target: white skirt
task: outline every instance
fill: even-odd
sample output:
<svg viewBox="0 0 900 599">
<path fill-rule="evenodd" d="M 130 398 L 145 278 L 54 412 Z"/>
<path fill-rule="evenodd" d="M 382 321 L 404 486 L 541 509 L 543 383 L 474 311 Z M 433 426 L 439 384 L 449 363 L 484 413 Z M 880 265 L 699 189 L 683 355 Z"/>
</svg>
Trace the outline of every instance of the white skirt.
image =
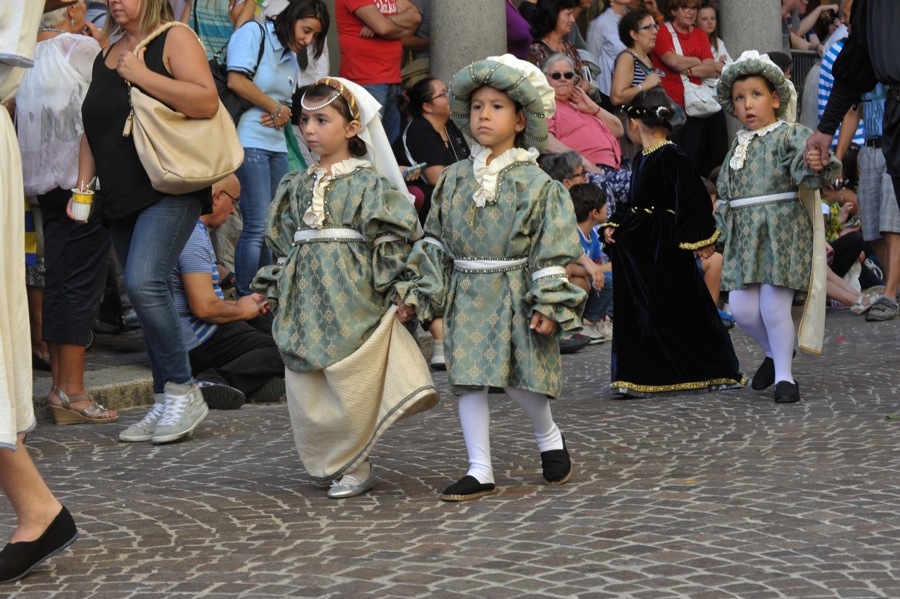
<svg viewBox="0 0 900 599">
<path fill-rule="evenodd" d="M 24 196 L 21 161 L 14 127 L 5 106 L 0 106 L 0 232 L 0 293 L 0 448 L 16 449 L 17 434 L 30 431 L 35 425 L 32 398 L 32 375 L 29 322 L 25 284 L 24 239 Z"/>
</svg>

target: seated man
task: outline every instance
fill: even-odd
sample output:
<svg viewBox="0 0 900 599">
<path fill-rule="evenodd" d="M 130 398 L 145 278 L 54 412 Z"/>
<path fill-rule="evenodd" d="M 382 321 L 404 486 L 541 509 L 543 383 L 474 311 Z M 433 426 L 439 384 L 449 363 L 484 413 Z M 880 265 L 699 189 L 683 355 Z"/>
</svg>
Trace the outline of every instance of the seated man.
<svg viewBox="0 0 900 599">
<path fill-rule="evenodd" d="M 225 300 L 219 284 L 219 274 L 207 228 L 216 229 L 222 226 L 236 210 L 235 202 L 240 192 L 240 185 L 236 176 L 230 175 L 212 187 L 213 212 L 201 216 L 173 271 L 171 282 L 176 306 L 181 320 L 181 329 L 188 349 L 192 371 L 200 383 L 204 398 L 211 409 L 237 409 L 246 401 L 274 401 L 284 394 L 284 365 L 273 339 L 266 298 L 258 293 L 245 296 L 236 301 Z"/>
</svg>

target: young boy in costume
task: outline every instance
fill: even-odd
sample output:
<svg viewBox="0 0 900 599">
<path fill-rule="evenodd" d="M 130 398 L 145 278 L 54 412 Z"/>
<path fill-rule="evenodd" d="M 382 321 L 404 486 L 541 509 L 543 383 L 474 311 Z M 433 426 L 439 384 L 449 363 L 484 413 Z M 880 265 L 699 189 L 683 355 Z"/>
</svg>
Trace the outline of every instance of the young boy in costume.
<svg viewBox="0 0 900 599">
<path fill-rule="evenodd" d="M 737 324 L 758 342 L 765 352 L 765 358 L 753 377 L 751 387 L 759 391 L 775 384 L 774 399 L 778 404 L 800 401 L 800 392 L 792 371 L 795 331 L 791 315 L 792 304 L 798 292 L 806 293 L 806 304 L 799 335 L 800 349 L 820 354 L 824 332 L 824 309 L 825 271 L 823 223 L 817 189 L 835 180 L 840 173 L 840 164 L 835 158 L 825 164 L 820 152 L 811 152 L 808 158 L 809 166 L 804 166 L 803 147 L 811 132 L 806 127 L 781 120 L 796 103 L 796 95 L 781 69 L 766 56 L 748 50 L 722 73 L 717 89 L 719 103 L 743 125 L 726 157 L 717 181 L 719 204 L 717 214 L 723 234 L 720 243 L 724 244 L 722 288 L 729 292 L 729 302 Z"/>
<path fill-rule="evenodd" d="M 496 492 L 490 449 L 488 388 L 503 388 L 526 413 L 534 428 L 546 484 L 563 484 L 573 473 L 565 443 L 550 411 L 550 399 L 560 394 L 562 372 L 556 332 L 578 330 L 586 293 L 567 280 L 565 267 L 583 254 L 574 232 L 576 221 L 566 190 L 538 167 L 535 160 L 547 141 L 547 119 L 555 109 L 554 94 L 539 68 L 508 55 L 473 62 L 454 76 L 450 89 L 451 116 L 461 129 L 469 129 L 477 142 L 470 158 L 448 167 L 439 180 L 425 228 L 427 236 L 415 244 L 409 260 L 410 281 L 398 284 L 404 312 L 415 310 L 422 319 L 444 315 L 446 360 L 450 381 L 459 398 L 459 414 L 470 462 L 467 475 L 444 491 L 440 498 L 446 501 L 466 501 Z"/>
</svg>

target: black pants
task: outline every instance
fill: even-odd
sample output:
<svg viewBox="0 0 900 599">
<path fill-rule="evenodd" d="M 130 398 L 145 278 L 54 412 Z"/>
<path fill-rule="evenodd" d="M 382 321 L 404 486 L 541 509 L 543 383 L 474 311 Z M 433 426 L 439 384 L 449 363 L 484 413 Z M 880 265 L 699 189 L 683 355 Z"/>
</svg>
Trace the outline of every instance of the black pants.
<svg viewBox="0 0 900 599">
<path fill-rule="evenodd" d="M 108 231 L 100 223 L 99 211 L 95 210 L 86 224 L 77 223 L 69 218 L 64 211 L 72 192 L 57 188 L 37 198 L 43 212 L 46 270 L 42 316 L 43 320 L 42 336 L 45 341 L 62 344 L 87 345 L 89 341 L 91 324 L 97 317 L 103 292 L 107 260 L 110 250 L 110 239 Z"/>
<path fill-rule="evenodd" d="M 857 231 L 840 237 L 829 243 L 834 251 L 831 270 L 841 277 L 845 276 L 853 264 L 857 262 L 864 246 L 862 233 Z"/>
<path fill-rule="evenodd" d="M 272 336 L 255 328 L 246 322 L 241 321 L 220 325 L 211 338 L 201 345 L 191 350 L 189 356 L 192 373 L 199 379 L 212 382 L 223 383 L 238 389 L 246 394 L 252 393 L 272 378 L 284 378 L 285 367 Z"/>
</svg>

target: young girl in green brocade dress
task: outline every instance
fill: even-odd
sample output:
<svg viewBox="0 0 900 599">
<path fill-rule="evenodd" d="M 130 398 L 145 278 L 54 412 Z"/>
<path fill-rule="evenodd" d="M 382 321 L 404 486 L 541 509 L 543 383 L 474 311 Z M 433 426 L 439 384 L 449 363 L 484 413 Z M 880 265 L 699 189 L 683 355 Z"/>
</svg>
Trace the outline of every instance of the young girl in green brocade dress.
<svg viewBox="0 0 900 599">
<path fill-rule="evenodd" d="M 820 153 L 809 153 L 809 167 L 804 166 L 803 147 L 811 132 L 803 126 L 784 122 L 780 118 L 796 100 L 796 95 L 781 71 L 767 56 L 749 50 L 723 72 L 718 84 L 718 100 L 725 110 L 738 118 L 747 129 L 739 132 L 722 166 L 718 180 L 718 217 L 722 224 L 724 246 L 722 288 L 729 291 L 729 303 L 737 324 L 760 344 L 767 356 L 753 377 L 751 387 L 759 391 L 775 383 L 774 400 L 779 403 L 798 402 L 801 394 L 791 371 L 795 332 L 791 311 L 796 291 L 808 292 L 805 313 L 800 325 L 800 348 L 820 354 L 824 325 L 824 235 L 818 197 L 813 197 L 814 191 L 832 181 L 840 174 L 840 163 L 834 159 L 826 165 Z"/>
<path fill-rule="evenodd" d="M 440 498 L 448 502 L 469 500 L 496 492 L 490 452 L 488 388 L 503 388 L 525 412 L 534 427 L 546 484 L 562 484 L 571 477 L 572 467 L 563 437 L 553 419 L 549 398 L 558 396 L 561 386 L 561 366 L 556 330 L 578 330 L 586 293 L 566 279 L 565 267 L 582 255 L 572 205 L 562 184 L 551 180 L 534 162 L 547 137 L 546 119 L 555 110 L 554 93 L 539 69 L 509 55 L 477 61 L 455 75 L 450 88 L 451 116 L 462 130 L 469 129 L 477 142 L 470 158 L 447 167 L 437 185 L 426 225 L 426 238 L 416 243 L 409 258 L 409 281 L 398 284 L 404 312 L 427 320 L 444 315 L 446 360 L 450 381 L 459 397 L 459 413 L 470 465 L 467 475 L 444 491 Z"/>
<path fill-rule="evenodd" d="M 410 239 L 421 233 L 414 204 L 397 189 L 406 189 L 378 117 L 378 104 L 362 87 L 343 79 L 326 77 L 308 88 L 302 99 L 301 129 L 311 151 L 321 158 L 306 171 L 288 174 L 281 182 L 268 215 L 267 241 L 280 263 L 262 270 L 253 283 L 278 304 L 272 332 L 286 365 L 287 400 L 298 453 L 309 475 L 320 484 L 334 481 L 327 494 L 332 498 L 344 498 L 362 494 L 373 486 L 377 477 L 367 457 L 375 442 L 394 421 L 432 406 L 438 401 L 425 360 L 411 334 L 395 319 L 395 286 L 405 269 Z"/>
</svg>

